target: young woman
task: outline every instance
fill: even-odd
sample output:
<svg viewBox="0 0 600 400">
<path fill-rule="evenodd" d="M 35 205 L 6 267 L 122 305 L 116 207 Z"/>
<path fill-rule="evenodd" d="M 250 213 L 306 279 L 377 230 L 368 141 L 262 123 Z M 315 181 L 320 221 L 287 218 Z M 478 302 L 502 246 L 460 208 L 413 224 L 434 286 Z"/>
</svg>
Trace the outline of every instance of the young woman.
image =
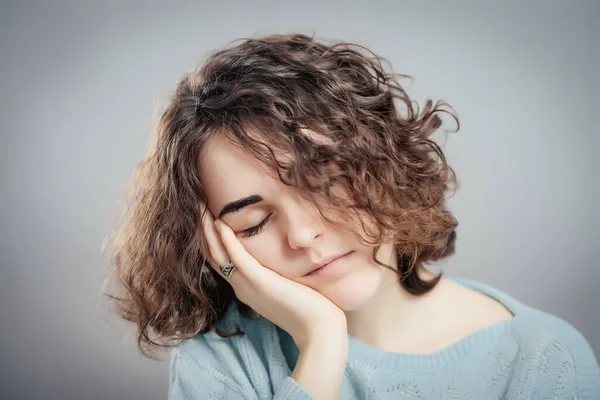
<svg viewBox="0 0 600 400">
<path fill-rule="evenodd" d="M 160 119 L 151 151 L 132 182 L 126 222 L 117 236 L 113 254 L 121 295 L 114 296 L 122 316 L 137 325 L 139 350 L 149 356 L 151 348 L 172 347 L 170 399 L 585 399 L 600 398 L 600 373 L 593 352 L 584 337 L 566 321 L 522 304 L 499 290 L 479 282 L 447 278 L 429 271 L 425 264 L 453 254 L 458 223 L 445 206 L 446 192 L 458 188 L 456 176 L 430 135 L 441 126 L 440 112 L 457 115 L 427 100 L 421 114 L 396 79 L 404 75 L 385 72 L 380 57 L 353 43 L 325 43 L 299 33 L 247 39 L 213 52 L 205 63 L 180 82 Z"/>
</svg>

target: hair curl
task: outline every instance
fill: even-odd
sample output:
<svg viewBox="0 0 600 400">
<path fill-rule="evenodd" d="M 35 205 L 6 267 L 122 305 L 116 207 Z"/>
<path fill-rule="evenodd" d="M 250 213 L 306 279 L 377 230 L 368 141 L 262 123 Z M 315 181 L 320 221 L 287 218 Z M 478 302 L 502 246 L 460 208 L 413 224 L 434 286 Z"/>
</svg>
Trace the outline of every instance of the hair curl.
<svg viewBox="0 0 600 400">
<path fill-rule="evenodd" d="M 277 174 L 284 184 L 293 186 L 317 204 L 319 198 L 325 198 L 334 211 L 354 212 L 374 248 L 373 261 L 387 268 L 391 268 L 375 259 L 376 251 L 386 238 L 392 238 L 398 257 L 398 274 L 403 288 L 415 295 L 426 293 L 438 283 L 441 274 L 431 281 L 423 281 L 416 272 L 423 264 L 446 257 L 454 252 L 456 220 L 445 206 L 445 193 L 451 185 L 458 188 L 456 177 L 439 146 L 429 138 L 442 124 L 437 112 L 445 112 L 453 116 L 459 129 L 458 116 L 441 108 L 446 103 L 427 100 L 423 112 L 419 112 L 396 78 L 411 76 L 385 72 L 381 61 L 389 61 L 356 44 L 341 41 L 328 45 L 302 33 L 239 39 L 211 54 L 203 65 L 185 76 L 178 84 L 156 127 L 153 146 L 131 179 L 124 200 L 124 219 L 111 233 L 110 258 L 121 295 L 106 295 L 115 301 L 120 316 L 136 324 L 138 349 L 147 357 L 154 347 L 170 347 L 197 334 L 212 330 L 224 336 L 240 334 L 219 332 L 217 323 L 235 296 L 231 286 L 206 263 L 203 256 L 204 240 L 201 230 L 199 200 L 207 201 L 195 164 L 208 140 L 215 135 L 224 134 Z M 301 133 L 300 127 L 307 127 L 330 141 L 318 142 Z M 340 184 L 351 189 L 348 197 L 337 197 L 329 189 Z M 373 233 L 362 221 L 365 212 L 378 227 Z M 291 162 L 283 163 L 276 155 L 277 151 L 292 155 Z M 249 307 L 240 303 L 246 316 L 255 315 Z M 307 181 L 310 176 L 319 178 L 316 186 Z M 403 115 L 397 105 L 405 106 Z"/>
</svg>

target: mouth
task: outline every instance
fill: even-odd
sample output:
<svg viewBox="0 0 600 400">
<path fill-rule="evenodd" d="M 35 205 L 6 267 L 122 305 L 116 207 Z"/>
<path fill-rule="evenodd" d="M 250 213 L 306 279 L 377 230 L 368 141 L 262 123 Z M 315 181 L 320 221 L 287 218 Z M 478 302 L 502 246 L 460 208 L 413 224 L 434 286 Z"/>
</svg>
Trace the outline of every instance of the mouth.
<svg viewBox="0 0 600 400">
<path fill-rule="evenodd" d="M 339 269 L 338 267 L 354 252 L 353 250 L 338 256 L 319 266 L 313 266 L 313 269 L 308 273 L 304 276 L 323 275 L 327 275 L 335 272 Z"/>
</svg>

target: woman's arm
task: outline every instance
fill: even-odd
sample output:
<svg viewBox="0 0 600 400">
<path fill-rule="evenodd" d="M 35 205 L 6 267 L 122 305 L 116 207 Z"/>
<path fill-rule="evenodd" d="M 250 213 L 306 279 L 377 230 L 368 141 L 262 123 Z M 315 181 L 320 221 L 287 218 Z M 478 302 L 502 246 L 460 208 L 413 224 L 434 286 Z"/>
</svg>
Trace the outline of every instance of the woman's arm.
<svg viewBox="0 0 600 400">
<path fill-rule="evenodd" d="M 340 333 L 339 337 L 332 337 L 327 340 L 323 340 L 323 337 L 314 340 L 299 348 L 299 354 L 297 363 L 292 375 L 293 379 L 298 383 L 317 400 L 336 400 L 340 399 L 341 388 L 348 355 L 348 336 L 344 333 Z"/>
</svg>

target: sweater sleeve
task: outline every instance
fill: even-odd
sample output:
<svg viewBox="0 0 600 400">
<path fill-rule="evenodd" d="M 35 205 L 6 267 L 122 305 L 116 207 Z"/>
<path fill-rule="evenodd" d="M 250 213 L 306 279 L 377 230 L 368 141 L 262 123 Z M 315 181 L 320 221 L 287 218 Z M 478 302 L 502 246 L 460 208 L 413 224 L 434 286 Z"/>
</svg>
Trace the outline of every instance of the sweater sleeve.
<svg viewBox="0 0 600 400">
<path fill-rule="evenodd" d="M 227 373 L 214 365 L 205 365 L 198 360 L 183 347 L 178 347 L 173 350 L 171 357 L 168 396 L 168 400 L 196 400 L 215 399 L 248 400 L 259 400 L 259 394 L 248 385 L 249 380 L 236 380 L 231 373 Z M 279 385 L 273 394 L 272 400 L 314 400 L 310 394 L 289 375 Z"/>
</svg>

